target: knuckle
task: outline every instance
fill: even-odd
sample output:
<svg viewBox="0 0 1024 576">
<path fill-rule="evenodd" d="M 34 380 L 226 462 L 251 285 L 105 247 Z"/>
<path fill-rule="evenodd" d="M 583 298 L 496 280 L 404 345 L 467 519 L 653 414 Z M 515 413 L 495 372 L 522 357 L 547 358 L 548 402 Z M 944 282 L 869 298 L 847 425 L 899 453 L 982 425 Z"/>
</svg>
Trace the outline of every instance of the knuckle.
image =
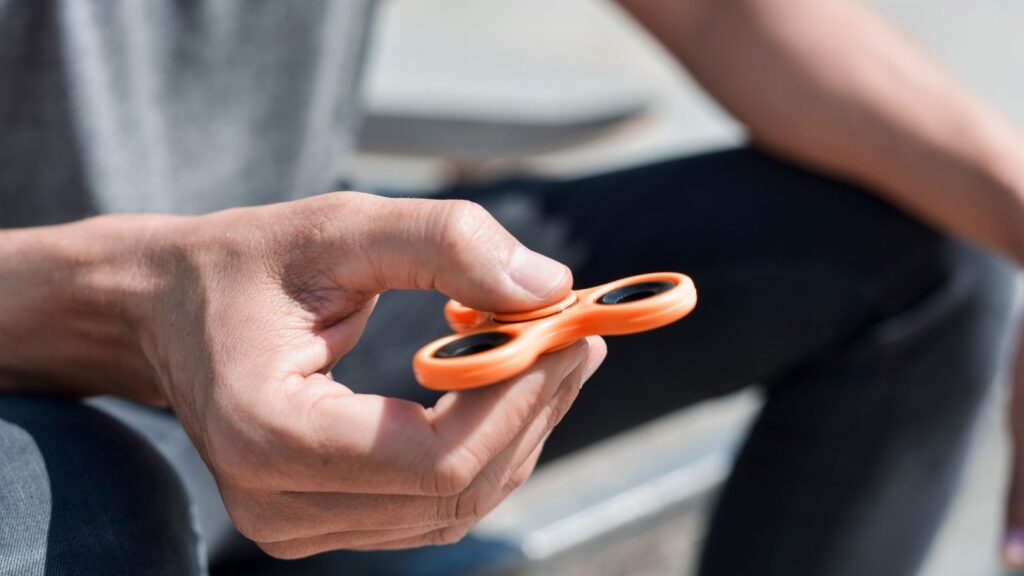
<svg viewBox="0 0 1024 576">
<path fill-rule="evenodd" d="M 222 500 L 227 511 L 238 532 L 248 539 L 258 542 L 267 542 L 281 540 L 287 527 L 278 511 L 261 501 L 261 497 L 248 491 L 241 491 L 231 488 L 222 488 Z"/>
<path fill-rule="evenodd" d="M 256 542 L 257 546 L 266 554 L 276 559 L 283 560 L 292 560 L 302 558 L 311 554 L 302 550 L 295 546 L 288 543 L 274 542 Z"/>
<path fill-rule="evenodd" d="M 444 464 L 437 470 L 435 482 L 439 495 L 446 496 L 455 496 L 466 490 L 470 485 L 475 477 L 474 471 L 467 466 L 461 463 Z"/>
<path fill-rule="evenodd" d="M 477 203 L 465 200 L 450 200 L 442 203 L 443 215 L 442 213 L 440 236 L 442 245 L 448 247 L 460 247 L 472 243 L 488 230 L 494 226 L 495 221 L 488 211 Z"/>
<path fill-rule="evenodd" d="M 509 480 L 506 486 L 506 494 L 510 493 L 518 489 L 527 481 L 532 474 L 533 468 L 528 466 L 524 466 L 515 472 Z"/>
<path fill-rule="evenodd" d="M 234 522 L 239 533 L 246 538 L 255 542 L 272 542 L 277 540 L 276 533 L 273 529 L 268 528 L 257 522 L 242 522 L 244 523 Z"/>
<path fill-rule="evenodd" d="M 482 226 L 488 225 L 492 220 L 490 213 L 481 205 L 475 202 L 468 200 L 450 200 L 445 202 L 447 209 L 447 224 L 458 228 L 462 228 L 470 230 L 474 230 Z"/>
<path fill-rule="evenodd" d="M 300 202 L 304 205 L 308 205 L 310 212 L 317 214 L 322 214 L 326 212 L 345 210 L 350 210 L 354 207 L 359 208 L 363 207 L 376 200 L 375 196 L 363 193 L 351 191 L 335 191 L 313 196 Z"/>
<path fill-rule="evenodd" d="M 228 508 L 231 518 L 237 529 L 243 536 L 256 542 L 266 542 L 276 540 L 279 532 L 278 528 L 272 519 L 272 515 L 264 514 L 256 507 L 246 506 Z"/>
<path fill-rule="evenodd" d="M 434 545 L 451 545 L 459 542 L 467 536 L 471 527 L 467 525 L 458 525 L 439 529 L 431 533 L 428 538 L 428 543 Z"/>
<path fill-rule="evenodd" d="M 566 411 L 560 409 L 558 406 L 551 406 L 544 409 L 542 417 L 544 429 L 549 431 L 554 429 L 558 424 Z"/>
<path fill-rule="evenodd" d="M 475 523 L 483 518 L 489 510 L 488 502 L 494 499 L 496 492 L 501 491 L 501 485 L 489 478 L 486 483 L 474 482 L 465 490 L 453 495 L 437 499 L 435 519 L 438 523 L 446 525 L 460 525 L 468 523 Z"/>
<path fill-rule="evenodd" d="M 457 525 L 469 522 L 475 522 L 481 519 L 483 515 L 482 498 L 476 491 L 468 490 L 454 497 L 455 502 L 454 505 L 455 511 L 454 516 L 451 520 Z"/>
<path fill-rule="evenodd" d="M 451 524 L 457 521 L 459 501 L 460 495 L 440 497 L 435 499 L 435 504 L 436 508 L 433 520 L 440 524 Z"/>
<path fill-rule="evenodd" d="M 560 392 L 555 397 L 549 405 L 546 416 L 549 429 L 554 428 L 561 420 L 570 409 L 574 403 L 579 393 L 579 387 L 574 384 L 565 384 Z"/>
<path fill-rule="evenodd" d="M 524 398 L 518 398 L 509 403 L 506 407 L 508 418 L 502 423 L 510 429 L 521 427 L 536 418 L 538 415 L 546 406 L 545 402 L 549 400 L 545 395 L 537 394 L 531 394 Z M 536 378 L 547 378 L 543 373 L 538 373 Z"/>
<path fill-rule="evenodd" d="M 481 470 L 482 466 L 478 459 L 467 456 L 460 457 L 456 455 L 466 451 L 461 451 L 452 454 L 438 463 L 433 472 L 434 493 L 439 496 L 456 496 L 468 490 Z"/>
</svg>

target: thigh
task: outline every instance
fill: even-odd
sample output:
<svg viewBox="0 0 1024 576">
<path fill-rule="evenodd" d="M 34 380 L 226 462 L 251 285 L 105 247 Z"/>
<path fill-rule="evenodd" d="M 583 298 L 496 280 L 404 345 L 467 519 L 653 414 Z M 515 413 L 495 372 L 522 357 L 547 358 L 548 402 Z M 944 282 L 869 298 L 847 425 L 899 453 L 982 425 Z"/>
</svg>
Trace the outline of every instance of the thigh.
<svg viewBox="0 0 1024 576">
<path fill-rule="evenodd" d="M 549 441 L 546 457 L 553 457 L 675 409 L 755 383 L 768 383 L 841 349 L 861 331 L 915 303 L 949 275 L 950 254 L 958 245 L 856 186 L 801 169 L 752 149 L 739 149 L 680 159 L 571 181 L 515 180 L 445 191 L 441 198 L 465 198 L 481 203 L 527 246 L 566 262 L 574 270 L 576 287 L 585 287 L 633 274 L 662 270 L 683 271 L 694 278 L 700 299 L 694 314 L 671 326 L 649 333 L 609 339 L 610 356 Z M 336 377 L 358 390 L 400 396 L 430 404 L 436 396 L 415 386 L 409 366 L 416 348 L 448 332 L 442 315 L 443 296 L 425 293 L 384 294 L 361 342 L 335 369 Z"/>
<path fill-rule="evenodd" d="M 1009 316 L 1011 274 L 1007 266 L 991 256 L 934 231 L 858 187 L 797 168 L 756 151 L 747 149 L 710 154 L 567 182 L 520 181 L 450 191 L 443 196 L 479 201 L 527 245 L 571 265 L 577 286 L 588 286 L 632 274 L 661 270 L 683 271 L 693 277 L 701 300 L 692 316 L 656 332 L 609 339 L 609 357 L 548 441 L 545 457 L 554 457 L 668 411 L 757 382 L 767 388 L 766 403 L 721 498 L 708 540 L 702 574 L 905 574 L 920 560 L 953 485 L 974 413 L 993 376 Z M 419 295 L 382 301 L 385 323 L 371 323 L 363 349 L 382 351 L 366 365 L 386 382 L 410 383 L 409 360 L 416 347 L 445 332 L 438 295 Z"/>
<path fill-rule="evenodd" d="M 0 574 L 144 573 L 151 574 L 195 574 L 200 572 L 197 537 L 193 529 L 187 500 L 174 472 L 144 440 L 110 417 L 77 402 L 46 397 L 0 396 L 0 545 Z"/>
<path fill-rule="evenodd" d="M 573 268 L 577 286 L 588 286 L 628 275 L 661 270 L 681 271 L 693 276 L 700 298 L 695 312 L 675 325 L 650 333 L 610 339 L 608 359 L 549 442 L 548 455 L 552 457 L 680 407 L 757 382 L 768 383 L 836 351 L 871 324 L 920 298 L 947 273 L 949 241 L 856 186 L 815 174 L 748 148 L 698 156 L 569 182 L 506 184 L 482 191 L 464 191 L 464 195 L 487 206 L 527 245 L 566 260 Z"/>
<path fill-rule="evenodd" d="M 1010 332 L 1014 273 L 1005 263 L 966 245 L 956 245 L 949 250 L 945 277 L 920 298 L 854 334 L 843 346 L 773 380 L 767 391 L 765 407 L 755 423 L 720 498 L 705 546 L 701 574 L 707 576 L 754 573 L 793 576 L 915 575 L 955 491 L 979 409 L 997 377 Z"/>
<path fill-rule="evenodd" d="M 562 223 L 568 257 L 583 255 L 574 265 L 578 285 L 594 284 L 625 275 L 663 269 L 684 271 L 694 278 L 701 300 L 692 316 L 664 330 L 609 341 L 609 358 L 549 440 L 547 456 L 555 456 L 673 409 L 759 381 L 766 387 L 766 403 L 724 489 L 707 539 L 701 574 L 897 575 L 915 572 L 954 489 L 977 410 L 995 377 L 1011 321 L 1013 269 L 990 254 L 932 230 L 856 186 L 802 170 L 754 151 L 739 149 L 560 184 L 539 185 L 531 194 L 544 221 Z M 478 197 L 485 205 L 501 207 L 504 191 L 493 190 Z"/>
</svg>

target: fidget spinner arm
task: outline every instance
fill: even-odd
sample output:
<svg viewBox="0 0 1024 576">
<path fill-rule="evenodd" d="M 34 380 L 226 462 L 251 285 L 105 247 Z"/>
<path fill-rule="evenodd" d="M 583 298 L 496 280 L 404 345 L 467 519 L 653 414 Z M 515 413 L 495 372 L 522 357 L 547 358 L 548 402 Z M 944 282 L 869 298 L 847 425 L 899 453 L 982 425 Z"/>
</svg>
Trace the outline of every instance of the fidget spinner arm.
<svg viewBox="0 0 1024 576">
<path fill-rule="evenodd" d="M 529 368 L 540 355 L 563 348 L 582 338 L 592 335 L 622 335 L 650 330 L 675 322 L 690 313 L 696 305 L 696 291 L 689 277 L 677 273 L 652 273 L 626 278 L 592 288 L 574 291 L 558 303 L 532 311 L 503 314 L 475 310 L 450 300 L 445 309 L 447 321 L 456 334 L 435 341 L 420 349 L 413 360 L 416 379 L 425 387 L 437 390 L 455 390 L 479 387 L 502 381 Z"/>
</svg>

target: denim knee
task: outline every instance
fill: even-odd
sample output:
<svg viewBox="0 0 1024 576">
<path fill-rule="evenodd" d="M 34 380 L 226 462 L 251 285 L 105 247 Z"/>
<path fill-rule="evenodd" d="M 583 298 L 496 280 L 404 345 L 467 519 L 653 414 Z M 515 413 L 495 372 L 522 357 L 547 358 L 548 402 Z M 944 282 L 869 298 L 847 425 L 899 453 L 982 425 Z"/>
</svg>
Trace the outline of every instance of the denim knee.
<svg viewBox="0 0 1024 576">
<path fill-rule="evenodd" d="M 892 360 L 896 357 L 909 359 L 915 355 L 940 354 L 935 363 L 955 367 L 951 372 L 939 373 L 927 383 L 930 393 L 944 395 L 948 400 L 941 403 L 952 411 L 972 410 L 986 395 L 1006 357 L 1013 317 L 1016 282 L 1014 267 L 1004 259 L 992 253 L 948 237 L 936 236 L 933 241 L 919 244 L 901 257 L 905 263 L 898 272 L 877 285 L 875 315 L 862 336 L 863 348 L 875 359 Z"/>
<path fill-rule="evenodd" d="M 107 573 L 196 574 L 202 570 L 197 537 L 192 523 L 188 499 L 175 473 L 150 445 L 125 426 L 105 414 L 70 400 L 24 396 L 0 396 L 0 512 L 4 520 L 0 535 L 0 574 Z"/>
</svg>

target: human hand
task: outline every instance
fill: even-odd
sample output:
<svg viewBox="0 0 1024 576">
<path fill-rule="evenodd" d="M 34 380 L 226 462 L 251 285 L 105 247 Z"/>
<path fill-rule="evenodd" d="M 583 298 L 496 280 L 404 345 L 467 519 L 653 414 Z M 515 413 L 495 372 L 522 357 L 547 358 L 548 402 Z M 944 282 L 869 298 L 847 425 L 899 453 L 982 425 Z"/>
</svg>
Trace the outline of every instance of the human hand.
<svg viewBox="0 0 1024 576">
<path fill-rule="evenodd" d="M 1024 570 L 1024 332 L 1018 335 L 1016 355 L 1012 373 L 1010 411 L 1012 453 L 1009 492 L 1006 505 L 1004 539 L 1002 550 L 1003 563 L 1010 569 Z"/>
<path fill-rule="evenodd" d="M 436 289 L 477 309 L 510 311 L 535 308 L 561 299 L 572 285 L 567 268 L 525 249 L 481 208 L 466 202 L 385 199 L 356 193 L 337 193 L 285 204 L 229 211 L 168 222 L 158 249 L 148 255 L 151 277 L 159 278 L 140 314 L 145 354 L 154 369 L 153 390 L 140 396 L 160 397 L 173 407 L 216 479 L 229 513 L 239 530 L 273 556 L 290 559 L 337 548 L 360 549 L 399 548 L 455 541 L 531 474 L 547 435 L 568 409 L 583 382 L 594 372 L 606 353 L 602 339 L 591 338 L 544 357 L 527 372 L 507 382 L 477 390 L 446 394 L 433 408 L 391 398 L 354 393 L 330 377 L 330 368 L 356 345 L 379 293 L 388 289 Z"/>
</svg>

